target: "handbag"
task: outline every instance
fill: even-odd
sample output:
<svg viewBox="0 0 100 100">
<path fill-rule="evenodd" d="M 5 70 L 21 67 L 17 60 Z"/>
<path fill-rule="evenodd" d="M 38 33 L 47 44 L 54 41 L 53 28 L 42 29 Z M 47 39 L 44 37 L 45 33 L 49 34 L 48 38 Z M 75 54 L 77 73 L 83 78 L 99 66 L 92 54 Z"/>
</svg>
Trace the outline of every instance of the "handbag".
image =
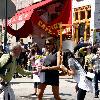
<svg viewBox="0 0 100 100">
<path fill-rule="evenodd" d="M 94 79 L 95 74 L 90 72 L 87 72 L 86 74 L 86 78 L 91 81 Z"/>
<path fill-rule="evenodd" d="M 94 78 L 95 74 L 90 72 L 87 72 L 77 60 L 75 60 L 75 64 L 79 67 L 81 67 L 81 69 L 83 69 L 85 76 L 88 80 L 92 81 Z"/>
</svg>

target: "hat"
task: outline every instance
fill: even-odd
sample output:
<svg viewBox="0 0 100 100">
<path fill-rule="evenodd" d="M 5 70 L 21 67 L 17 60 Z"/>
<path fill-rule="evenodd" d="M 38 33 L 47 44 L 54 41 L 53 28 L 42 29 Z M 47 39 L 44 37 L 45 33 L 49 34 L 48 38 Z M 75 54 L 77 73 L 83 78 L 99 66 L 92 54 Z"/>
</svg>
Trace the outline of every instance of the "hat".
<svg viewBox="0 0 100 100">
<path fill-rule="evenodd" d="M 45 44 L 54 44 L 54 38 L 52 37 L 50 37 L 45 40 Z"/>
</svg>

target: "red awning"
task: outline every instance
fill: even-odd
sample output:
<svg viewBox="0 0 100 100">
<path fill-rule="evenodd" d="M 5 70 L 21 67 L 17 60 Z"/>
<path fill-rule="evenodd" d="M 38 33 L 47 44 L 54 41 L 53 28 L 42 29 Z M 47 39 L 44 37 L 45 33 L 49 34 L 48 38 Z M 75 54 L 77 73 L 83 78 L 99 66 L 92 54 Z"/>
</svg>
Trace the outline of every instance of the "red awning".
<svg viewBox="0 0 100 100">
<path fill-rule="evenodd" d="M 15 24 L 22 21 L 29 20 L 32 14 L 34 9 L 38 8 L 47 4 L 53 1 L 54 0 L 46 0 L 42 1 L 31 6 L 25 8 L 19 11 L 14 15 L 16 16 L 14 16 L 9 20 L 8 21 L 8 25 Z"/>
<path fill-rule="evenodd" d="M 19 38 L 25 38 L 30 34 L 32 34 L 33 30 L 33 28 L 32 30 L 34 24 L 38 26 L 38 28 L 42 29 L 47 33 L 52 35 L 56 35 L 60 34 L 58 33 L 60 29 L 59 26 L 60 23 L 65 24 L 69 24 L 70 26 L 68 27 L 71 27 L 72 23 L 72 0 L 63 0 L 65 1 L 64 4 L 64 5 L 61 12 L 60 12 L 59 16 L 50 22 L 48 23 L 46 22 L 42 19 L 41 18 L 36 12 L 38 11 L 34 10 L 32 14 L 30 19 L 28 20 L 26 20 L 25 24 L 18 30 L 14 30 L 9 26 L 8 25 L 7 31 L 11 34 L 15 36 L 18 36 L 19 34 Z M 44 4 L 39 5 L 41 6 L 38 5 L 38 7 L 32 6 L 30 6 L 28 11 L 30 12 L 31 9 L 34 9 L 42 6 Z M 21 13 L 23 16 L 24 11 L 26 11 L 25 14 L 27 11 L 26 10 L 21 10 L 16 16 L 20 15 L 21 17 Z M 41 2 L 45 2 L 45 4 L 47 4 L 46 2 L 48 1 L 49 4 L 51 1 L 54 1 L 52 0 L 46 0 Z M 71 30 L 67 33 L 71 33 L 72 32 Z M 18 20 L 14 21 L 17 22 L 18 22 Z M 40 4 L 39 2 L 38 4 Z M 26 7 L 25 9 L 27 9 Z"/>
<path fill-rule="evenodd" d="M 13 29 L 9 26 L 7 26 L 7 29 L 8 33 L 9 33 L 14 36 L 17 37 L 18 36 L 20 38 L 25 38 L 29 36 L 29 34 L 32 34 L 33 30 L 32 24 L 30 20 L 26 20 L 25 23 L 20 29 L 16 30 Z M 28 28 L 28 26 L 29 26 L 29 27 Z"/>
</svg>

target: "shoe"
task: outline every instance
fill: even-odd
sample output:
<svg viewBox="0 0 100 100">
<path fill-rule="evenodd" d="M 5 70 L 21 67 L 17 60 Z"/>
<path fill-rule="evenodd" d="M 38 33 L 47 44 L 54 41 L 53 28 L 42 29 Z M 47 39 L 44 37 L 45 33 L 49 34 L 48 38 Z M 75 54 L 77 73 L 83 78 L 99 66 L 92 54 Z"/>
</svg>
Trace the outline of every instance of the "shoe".
<svg viewBox="0 0 100 100">
<path fill-rule="evenodd" d="M 31 95 L 38 95 L 35 93 L 33 94 Z"/>
<path fill-rule="evenodd" d="M 95 98 L 99 98 L 98 95 L 95 95 L 94 99 Z"/>
<path fill-rule="evenodd" d="M 38 96 L 38 93 L 36 93 L 36 96 Z"/>
</svg>

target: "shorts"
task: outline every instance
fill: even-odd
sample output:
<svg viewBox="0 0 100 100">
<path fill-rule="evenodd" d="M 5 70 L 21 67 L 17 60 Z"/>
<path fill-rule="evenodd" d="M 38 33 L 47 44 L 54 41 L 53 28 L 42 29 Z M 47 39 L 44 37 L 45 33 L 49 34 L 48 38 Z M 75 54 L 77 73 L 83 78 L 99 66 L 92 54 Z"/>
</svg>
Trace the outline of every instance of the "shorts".
<svg viewBox="0 0 100 100">
<path fill-rule="evenodd" d="M 39 82 L 34 82 L 34 88 L 38 88 L 39 84 L 41 83 Z"/>
</svg>

